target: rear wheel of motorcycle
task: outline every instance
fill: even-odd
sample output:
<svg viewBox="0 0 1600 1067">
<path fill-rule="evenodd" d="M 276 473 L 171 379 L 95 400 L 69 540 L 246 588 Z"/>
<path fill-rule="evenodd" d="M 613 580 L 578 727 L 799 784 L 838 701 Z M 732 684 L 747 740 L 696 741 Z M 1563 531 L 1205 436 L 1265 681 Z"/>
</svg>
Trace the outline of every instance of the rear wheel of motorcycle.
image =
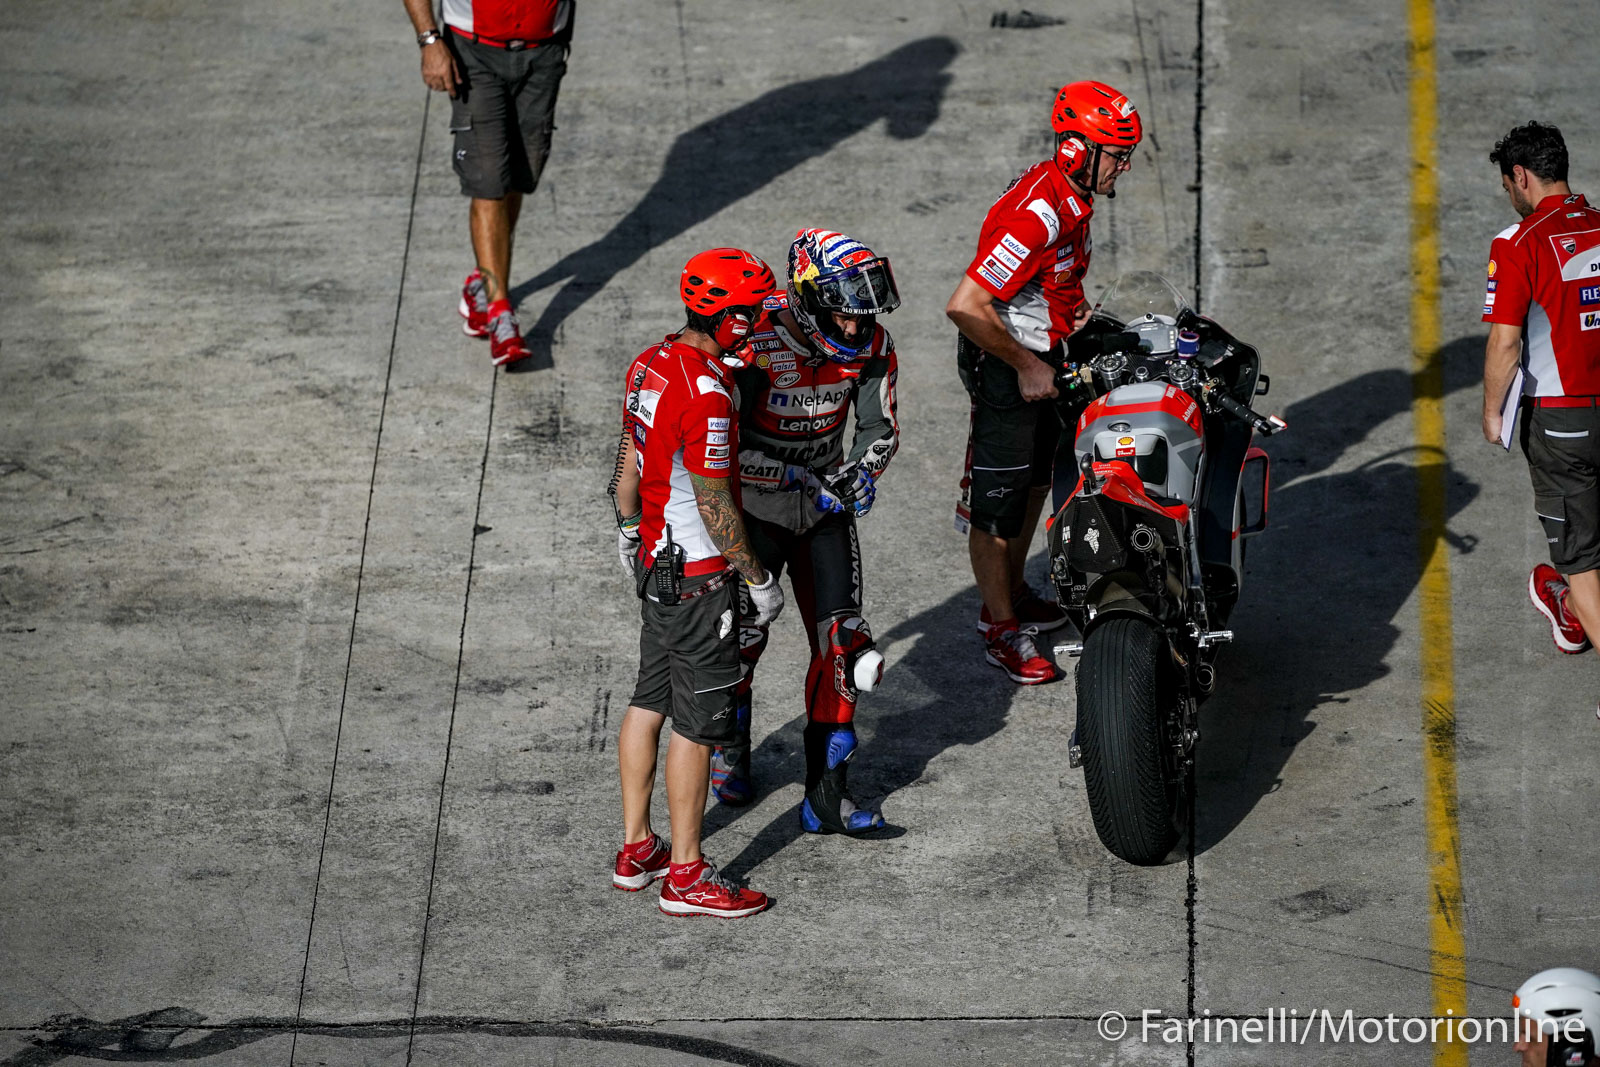
<svg viewBox="0 0 1600 1067">
<path fill-rule="evenodd" d="M 1089 804 L 1097 834 L 1109 851 L 1129 863 L 1148 866 L 1161 863 L 1177 844 L 1185 794 L 1168 735 L 1168 713 L 1178 698 L 1164 640 L 1155 627 L 1141 618 L 1112 618 L 1092 630 L 1085 640 L 1077 675 L 1077 728 Z"/>
</svg>

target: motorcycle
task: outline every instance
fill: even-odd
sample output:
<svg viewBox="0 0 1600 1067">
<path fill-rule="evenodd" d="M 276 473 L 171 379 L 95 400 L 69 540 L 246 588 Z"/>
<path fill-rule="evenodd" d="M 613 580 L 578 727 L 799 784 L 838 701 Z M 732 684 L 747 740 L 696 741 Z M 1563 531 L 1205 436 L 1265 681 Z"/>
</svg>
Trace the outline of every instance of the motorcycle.
<svg viewBox="0 0 1600 1067">
<path fill-rule="evenodd" d="M 1199 704 L 1215 690 L 1217 650 L 1234 638 L 1226 623 L 1240 593 L 1247 541 L 1266 529 L 1271 461 L 1253 440 L 1287 429 L 1284 420 L 1252 411 L 1248 401 L 1270 388 L 1256 349 L 1194 311 L 1166 278 L 1143 271 L 1122 274 L 1068 344 L 1058 376 L 1064 426 L 1069 428 L 1074 463 L 1057 462 L 1055 512 L 1049 523 L 1050 574 L 1060 603 L 1082 637 L 1056 650 L 1077 659 L 1077 723 L 1069 744 L 1069 764 L 1083 769 L 1095 831 L 1109 851 L 1131 864 L 1156 865 L 1170 854 L 1187 826 Z"/>
</svg>

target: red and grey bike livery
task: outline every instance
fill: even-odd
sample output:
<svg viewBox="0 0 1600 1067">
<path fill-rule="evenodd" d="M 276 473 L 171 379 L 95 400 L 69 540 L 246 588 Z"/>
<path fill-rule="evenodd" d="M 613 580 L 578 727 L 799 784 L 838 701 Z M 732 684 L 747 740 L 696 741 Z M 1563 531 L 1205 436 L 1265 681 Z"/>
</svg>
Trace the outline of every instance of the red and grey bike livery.
<svg viewBox="0 0 1600 1067">
<path fill-rule="evenodd" d="M 1217 648 L 1233 639 L 1226 623 L 1241 591 L 1246 540 L 1266 529 L 1269 460 L 1253 439 L 1286 429 L 1284 421 L 1251 411 L 1249 399 L 1268 390 L 1258 351 L 1192 310 L 1168 281 L 1147 271 L 1120 277 L 1070 344 L 1061 379 L 1063 411 L 1074 413 L 1073 463 L 1057 462 L 1055 514 L 1050 522 L 1051 574 L 1060 602 L 1083 638 L 1057 650 L 1077 657 L 1077 719 L 1069 761 L 1082 769 L 1096 832 L 1110 851 L 1133 864 L 1158 864 L 1173 850 L 1187 821 L 1198 704 L 1215 689 Z"/>
</svg>

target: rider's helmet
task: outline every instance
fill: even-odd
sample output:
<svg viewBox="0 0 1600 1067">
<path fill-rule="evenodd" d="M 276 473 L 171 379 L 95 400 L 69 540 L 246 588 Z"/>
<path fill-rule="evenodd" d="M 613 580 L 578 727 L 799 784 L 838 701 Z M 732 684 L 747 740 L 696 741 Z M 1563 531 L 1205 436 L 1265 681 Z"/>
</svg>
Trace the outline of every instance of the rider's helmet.
<svg viewBox="0 0 1600 1067">
<path fill-rule="evenodd" d="M 830 359 L 842 363 L 854 362 L 870 349 L 875 332 L 875 316 L 893 311 L 901 301 L 888 259 L 876 256 L 870 248 L 844 234 L 818 229 L 800 230 L 791 246 L 788 259 L 788 306 L 812 347 Z M 858 316 L 862 318 L 855 340 L 847 341 L 833 317 L 834 312 Z"/>
<path fill-rule="evenodd" d="M 1587 1067 L 1595 1052 L 1596 1038 L 1600 1033 L 1600 979 L 1591 973 L 1573 968 L 1555 968 L 1540 972 L 1529 979 L 1516 991 L 1512 1003 L 1518 1019 L 1530 1019 L 1549 1040 L 1548 1063 L 1562 1067 Z"/>
<path fill-rule="evenodd" d="M 774 275 L 766 263 L 751 253 L 732 247 L 720 247 L 701 252 L 690 259 L 684 267 L 680 288 L 690 327 L 708 335 L 727 353 L 740 346 L 748 335 L 764 301 L 776 288 Z"/>
<path fill-rule="evenodd" d="M 1094 173 L 1101 154 L 1105 148 L 1126 148 L 1130 154 L 1142 138 L 1142 123 L 1133 105 L 1124 94 L 1104 83 L 1086 80 L 1066 84 L 1056 94 L 1051 115 L 1051 125 L 1057 136 L 1057 161 L 1063 173 L 1083 187 L 1092 191 Z"/>
</svg>

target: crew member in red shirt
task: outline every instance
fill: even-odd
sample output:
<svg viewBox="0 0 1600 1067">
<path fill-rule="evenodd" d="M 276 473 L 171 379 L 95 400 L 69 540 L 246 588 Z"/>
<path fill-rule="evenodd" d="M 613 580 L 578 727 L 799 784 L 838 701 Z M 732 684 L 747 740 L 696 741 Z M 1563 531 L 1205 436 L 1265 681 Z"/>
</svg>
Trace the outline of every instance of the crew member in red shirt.
<svg viewBox="0 0 1600 1067">
<path fill-rule="evenodd" d="M 1140 119 L 1126 96 L 1101 82 L 1082 81 L 1064 85 L 1055 98 L 1050 119 L 1058 141 L 1054 155 L 1022 172 L 992 206 L 984 222 L 976 254 L 945 309 L 959 330 L 958 363 L 973 404 L 957 529 L 968 534 L 971 563 L 983 604 L 977 625 L 986 642 L 986 660 L 1020 684 L 1046 683 L 1058 677 L 1055 665 L 1040 655 L 1031 635 L 1064 625 L 1065 614 L 1026 585 L 1023 565 L 1050 486 L 1061 426 L 1052 398 L 1064 339 L 1089 318 L 1082 285 L 1092 251 L 1089 224 L 1096 193 L 1110 197 L 1143 134 Z"/>
<path fill-rule="evenodd" d="M 431 0 L 403 0 L 422 49 L 422 77 L 428 88 L 450 94 L 454 166 L 464 195 L 470 198 L 469 229 L 477 264 L 464 283 L 458 308 L 467 335 L 490 339 L 492 363 L 500 367 L 531 355 L 510 302 L 509 279 L 514 234 L 524 196 L 534 192 L 548 157 L 558 88 L 567 68 L 574 0 L 442 0 L 443 30 L 434 15 Z"/>
<path fill-rule="evenodd" d="M 1578 654 L 1591 647 L 1588 635 L 1600 633 L 1600 427 L 1600 212 L 1568 187 L 1568 153 L 1558 128 L 1535 122 L 1512 129 L 1488 156 L 1501 169 L 1503 186 L 1522 221 L 1500 232 L 1491 245 L 1482 320 L 1491 324 L 1485 359 L 1483 433 L 1490 442 L 1500 443 L 1503 404 L 1520 365 L 1523 374 L 1521 444 L 1529 463 L 1536 512 L 1545 530 L 1552 565 L 1537 564 L 1529 578 L 1529 598 L 1550 623 L 1556 645 L 1564 652 Z"/>
<path fill-rule="evenodd" d="M 767 907 L 766 896 L 721 879 L 700 853 L 701 820 L 708 793 L 711 749 L 736 740 L 735 692 L 741 673 L 739 656 L 740 604 L 737 582 L 745 583 L 753 624 L 767 626 L 783 607 L 782 590 L 754 553 L 741 517 L 735 460 L 738 444 L 730 374 L 721 359 L 744 341 L 776 282 L 763 261 L 737 248 L 717 248 L 692 257 L 683 271 L 681 290 L 688 314 L 685 328 L 637 356 L 628 370 L 614 493 L 619 522 L 619 551 L 642 599 L 639 680 L 620 728 L 619 753 L 625 846 L 617 853 L 613 886 L 637 892 L 666 875 L 658 906 L 668 915 L 748 916 Z M 670 846 L 651 830 L 650 814 L 660 730 L 669 717 L 673 724 L 665 766 L 672 841 Z"/>
</svg>

